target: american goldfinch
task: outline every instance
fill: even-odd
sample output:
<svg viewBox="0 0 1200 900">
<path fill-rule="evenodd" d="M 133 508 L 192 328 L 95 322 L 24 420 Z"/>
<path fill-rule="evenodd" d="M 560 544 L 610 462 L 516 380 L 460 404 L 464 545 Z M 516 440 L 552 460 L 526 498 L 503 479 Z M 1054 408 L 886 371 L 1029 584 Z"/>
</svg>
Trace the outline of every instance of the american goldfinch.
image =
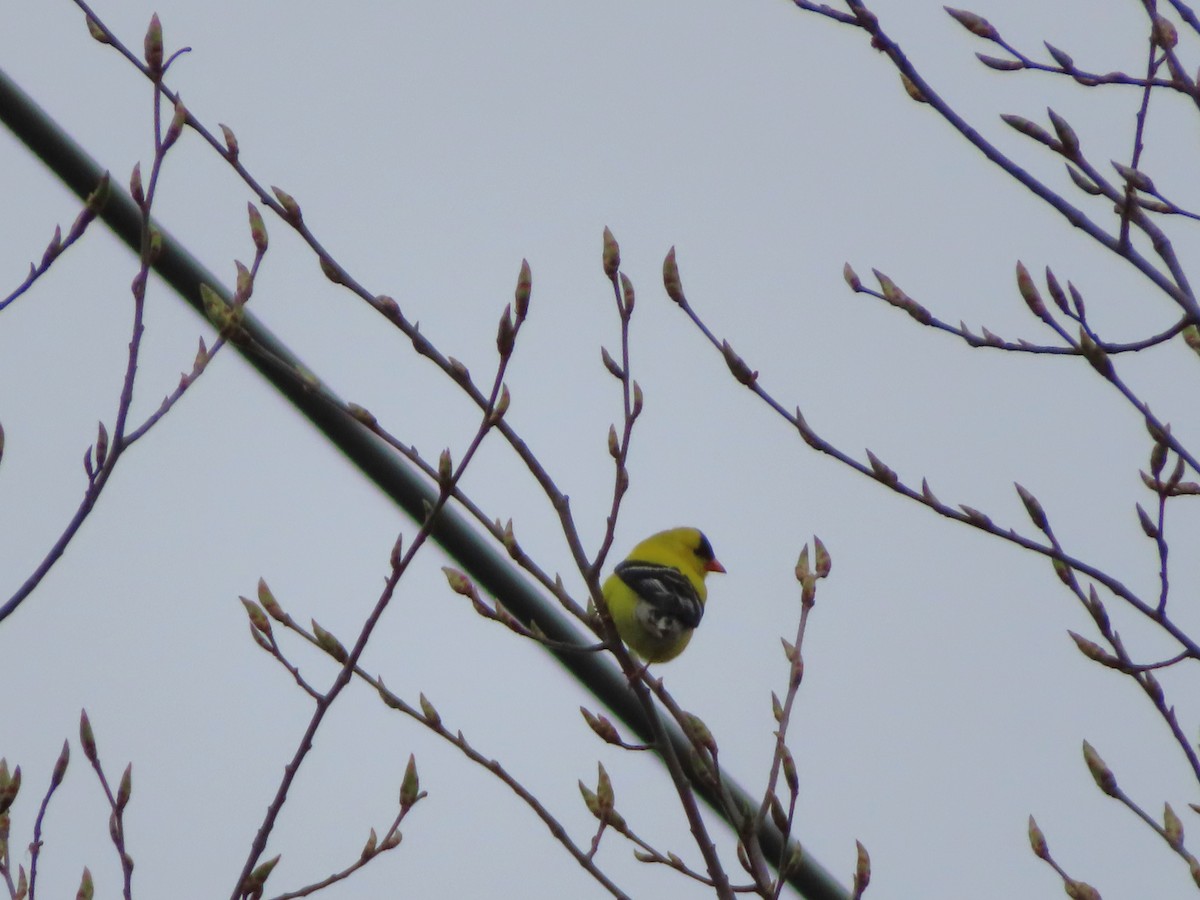
<svg viewBox="0 0 1200 900">
<path fill-rule="evenodd" d="M 707 595 L 705 580 L 708 573 L 727 571 L 716 559 L 710 542 L 697 528 L 680 527 L 657 533 L 637 544 L 627 558 L 617 565 L 603 585 L 603 594 L 618 633 L 630 650 L 647 663 L 665 662 L 678 656 L 686 647 L 701 620 Z"/>
</svg>

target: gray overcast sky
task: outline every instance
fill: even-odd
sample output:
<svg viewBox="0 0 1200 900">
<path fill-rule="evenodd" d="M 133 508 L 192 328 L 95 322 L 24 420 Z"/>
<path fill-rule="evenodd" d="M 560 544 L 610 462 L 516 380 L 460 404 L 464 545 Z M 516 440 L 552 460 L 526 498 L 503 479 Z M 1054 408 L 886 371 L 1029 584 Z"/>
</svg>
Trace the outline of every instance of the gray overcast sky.
<svg viewBox="0 0 1200 900">
<path fill-rule="evenodd" d="M 391 295 L 432 340 L 482 377 L 494 363 L 494 327 L 526 257 L 534 272 L 533 307 L 510 375 L 511 418 L 569 494 L 588 541 L 600 539 L 611 489 L 605 435 L 621 408 L 597 345 L 617 346 L 618 327 L 600 265 L 601 229 L 612 227 L 639 295 L 633 337 L 635 375 L 647 394 L 615 554 L 658 527 L 701 525 L 730 573 L 711 582 L 709 613 L 688 654 L 659 673 L 717 735 L 723 767 L 751 789 L 763 783 L 771 747 L 770 691 L 785 689 L 778 636 L 793 634 L 799 605 L 792 569 L 799 547 L 816 532 L 834 554 L 806 639 L 807 670 L 791 741 L 802 774 L 800 837 L 848 885 L 858 838 L 872 852 L 874 897 L 1061 896 L 1061 881 L 1027 849 L 1026 816 L 1037 816 L 1059 861 L 1112 898 L 1185 896 L 1185 867 L 1147 829 L 1094 788 L 1078 748 L 1088 738 L 1147 810 L 1185 809 L 1196 788 L 1143 697 L 1075 652 L 1065 629 L 1091 633 L 1087 619 L 1041 561 L 944 521 L 817 455 L 743 390 L 661 290 L 661 259 L 675 244 L 690 301 L 783 402 L 852 454 L 868 445 L 907 480 L 1029 532 L 1013 480 L 1040 497 L 1067 546 L 1153 597 L 1157 562 L 1133 515 L 1149 444 L 1136 415 L 1080 361 L 977 352 L 845 287 L 841 265 L 884 271 L 943 319 L 1048 342 L 1014 289 L 1015 261 L 1072 279 L 1106 337 L 1132 340 L 1171 324 L 1176 310 L 998 172 L 927 109 L 913 103 L 864 37 L 775 0 L 340 4 L 97 0 L 96 13 L 134 48 L 157 10 L 170 48 L 191 46 L 169 80 L 204 123 L 231 125 L 253 174 L 294 194 L 324 245 L 371 290 Z M 93 516 L 41 589 L 0 630 L 0 753 L 25 773 L 12 844 L 23 845 L 62 738 L 75 742 L 73 766 L 49 814 L 40 874 L 47 897 L 68 895 L 87 863 L 106 897 L 120 884 L 99 790 L 75 744 L 79 708 L 88 708 L 110 777 L 135 766 L 127 826 L 139 897 L 227 895 L 311 704 L 248 637 L 238 598 L 265 576 L 287 610 L 350 639 L 379 592 L 395 533 L 415 528 L 229 353 L 124 462 Z M 487 775 L 355 686 L 322 731 L 272 840 L 275 892 L 320 878 L 354 859 L 370 828 L 391 821 L 405 759 L 415 752 L 428 796 L 406 824 L 404 845 L 326 896 L 602 896 L 526 808 Z M 434 549 L 404 582 L 364 661 L 401 695 L 427 694 L 446 720 L 535 789 L 581 842 L 593 826 L 576 790 L 602 760 L 614 779 L 619 810 L 652 842 L 696 860 L 683 820 L 654 761 L 601 747 L 576 712 L 588 699 L 543 652 L 479 618 L 446 587 Z M 98 227 L 1 319 L 0 416 L 8 439 L 0 477 L 2 595 L 16 588 L 63 527 L 84 488 L 80 460 L 100 418 L 111 424 L 127 344 L 133 259 Z M 268 218 L 272 241 L 252 307 L 326 382 L 431 457 L 448 444 L 458 457 L 476 422 L 468 405 L 370 309 L 330 284 L 282 222 Z M 94 42 L 68 0 L 9 0 L 0 12 L 0 65 L 122 182 L 151 156 L 149 85 L 113 51 Z M 1135 92 L 1086 92 L 1064 79 L 987 72 L 972 55 L 989 49 L 924 0 L 889 0 L 875 9 L 918 66 L 1001 147 L 1061 188 L 1062 163 L 1000 124 L 1005 111 L 1043 121 L 1047 104 L 1070 118 L 1097 160 L 1128 158 Z M 232 283 L 234 258 L 251 259 L 243 184 L 193 133 L 167 159 L 156 215 L 193 253 Z M 977 8 L 1030 53 L 1046 38 L 1098 71 L 1142 67 L 1145 37 L 1138 3 L 1020 2 Z M 6 133 L 0 269 L 12 286 L 78 204 Z M 549 507 L 498 441 L 487 446 L 465 485 L 494 516 L 514 518 L 525 548 L 579 589 Z M 150 412 L 212 330 L 155 282 L 134 414 Z M 1177 343 L 1122 368 L 1165 419 L 1195 410 L 1182 390 L 1196 359 Z M 1191 185 L 1187 106 L 1162 106 L 1151 129 L 1147 168 L 1161 187 Z M 632 896 L 705 896 L 675 874 L 642 865 L 610 834 L 599 858 Z M 1146 660 L 1175 651 L 1120 615 L 1120 630 Z M 1194 583 L 1197 561 L 1175 553 L 1174 583 Z M 332 669 L 296 647 L 297 657 L 320 685 Z M 1179 689 L 1172 697 L 1192 734 L 1197 704 Z"/>
</svg>

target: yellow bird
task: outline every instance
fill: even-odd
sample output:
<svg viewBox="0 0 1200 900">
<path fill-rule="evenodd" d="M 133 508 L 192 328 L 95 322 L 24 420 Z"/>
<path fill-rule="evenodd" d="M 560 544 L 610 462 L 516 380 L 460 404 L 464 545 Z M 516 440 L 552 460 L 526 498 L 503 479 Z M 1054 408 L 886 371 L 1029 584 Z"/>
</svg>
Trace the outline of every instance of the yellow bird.
<svg viewBox="0 0 1200 900">
<path fill-rule="evenodd" d="M 647 663 L 664 662 L 675 658 L 685 649 L 702 618 L 707 595 L 705 579 L 710 572 L 725 573 L 725 568 L 716 559 L 710 542 L 697 528 L 681 527 L 657 533 L 637 544 L 626 559 L 617 565 L 603 585 L 602 591 L 618 633 L 630 650 Z"/>
</svg>

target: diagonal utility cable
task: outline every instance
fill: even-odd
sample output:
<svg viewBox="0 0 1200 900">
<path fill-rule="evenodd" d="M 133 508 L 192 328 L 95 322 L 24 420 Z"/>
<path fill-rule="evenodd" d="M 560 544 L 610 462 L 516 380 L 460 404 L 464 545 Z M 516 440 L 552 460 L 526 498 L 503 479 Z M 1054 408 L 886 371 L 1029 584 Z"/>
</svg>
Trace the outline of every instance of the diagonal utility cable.
<svg viewBox="0 0 1200 900">
<path fill-rule="evenodd" d="M 309 370 L 260 322 L 247 310 L 242 326 L 252 339 L 233 347 L 386 494 L 417 522 L 424 520 L 425 505 L 436 500 L 436 488 L 365 427 L 343 411 L 342 404 L 331 391 L 294 375 Z M 447 506 L 436 520 L 430 536 L 478 583 L 524 624 L 534 624 L 553 641 L 583 647 L 590 643 L 510 560 L 480 538 L 464 516 Z M 0 69 L 0 120 L 81 199 L 95 189 L 105 171 Z M 622 673 L 601 654 L 550 650 L 562 665 L 644 741 L 652 741 L 650 728 Z M 212 274 L 156 223 L 163 236 L 162 249 L 153 270 L 203 316 L 199 285 L 204 282 L 230 304 L 231 295 Z M 113 184 L 109 200 L 99 218 L 137 254 L 140 246 L 141 213 L 126 193 Z M 804 852 L 799 867 L 787 880 L 808 900 L 849 900 L 850 895 L 821 865 Z M 710 784 L 691 767 L 692 746 L 670 720 L 663 723 L 695 790 L 723 817 L 723 807 Z M 783 859 L 783 836 L 768 819 L 758 834 L 768 861 Z M 756 810 L 758 803 L 726 775 L 722 787 L 738 807 Z"/>
</svg>

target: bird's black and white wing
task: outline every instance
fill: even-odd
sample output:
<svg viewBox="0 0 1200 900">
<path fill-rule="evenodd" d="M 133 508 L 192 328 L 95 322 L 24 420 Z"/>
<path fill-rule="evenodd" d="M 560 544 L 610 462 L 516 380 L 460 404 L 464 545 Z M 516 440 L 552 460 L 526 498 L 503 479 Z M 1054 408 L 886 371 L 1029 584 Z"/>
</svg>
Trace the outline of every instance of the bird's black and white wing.
<svg viewBox="0 0 1200 900">
<path fill-rule="evenodd" d="M 691 581 L 676 568 L 659 564 L 627 559 L 615 567 L 615 573 L 640 599 L 636 615 L 643 625 L 658 636 L 668 636 L 699 626 L 705 607 Z"/>
</svg>

